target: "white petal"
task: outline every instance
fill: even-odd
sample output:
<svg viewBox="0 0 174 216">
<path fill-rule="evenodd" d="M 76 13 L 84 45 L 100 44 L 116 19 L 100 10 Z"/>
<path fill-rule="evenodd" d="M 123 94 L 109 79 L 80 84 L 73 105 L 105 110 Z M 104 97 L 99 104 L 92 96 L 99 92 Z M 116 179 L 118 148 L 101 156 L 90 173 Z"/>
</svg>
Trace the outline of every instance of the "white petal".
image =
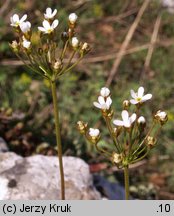
<svg viewBox="0 0 174 216">
<path fill-rule="evenodd" d="M 52 13 L 52 9 L 51 8 L 47 8 L 46 10 L 46 14 L 49 15 L 53 14 Z"/>
<path fill-rule="evenodd" d="M 21 19 L 20 18 L 20 23 L 24 22 L 27 18 L 27 14 L 23 15 Z"/>
<path fill-rule="evenodd" d="M 43 26 L 45 29 L 46 30 L 50 29 L 50 25 L 48 21 L 46 20 L 43 21 Z"/>
<path fill-rule="evenodd" d="M 138 103 L 135 99 L 131 99 L 130 102 L 132 104 L 137 104 Z"/>
<path fill-rule="evenodd" d="M 57 26 L 58 26 L 59 22 L 57 19 L 55 20 L 54 20 L 51 26 L 54 30 Z"/>
<path fill-rule="evenodd" d="M 143 102 L 152 98 L 152 94 L 147 94 L 142 97 L 142 102 Z"/>
<path fill-rule="evenodd" d="M 144 93 L 144 88 L 143 87 L 139 87 L 138 92 L 138 97 L 141 98 L 143 97 Z"/>
<path fill-rule="evenodd" d="M 129 118 L 129 115 L 127 111 L 128 110 L 123 110 L 121 116 L 122 114 L 122 118 L 125 123 Z"/>
<path fill-rule="evenodd" d="M 133 113 L 130 118 L 130 122 L 131 124 L 135 121 L 136 117 L 136 115 L 137 114 Z"/>
<path fill-rule="evenodd" d="M 13 20 L 13 22 L 19 22 L 19 18 L 18 14 L 14 14 L 12 18 Z"/>
<path fill-rule="evenodd" d="M 31 24 L 31 23 L 27 21 L 28 22 L 24 22 L 20 24 L 21 31 L 24 33 L 28 32 L 29 30 L 30 32 Z"/>
<path fill-rule="evenodd" d="M 57 9 L 55 9 L 52 14 L 53 18 L 56 14 L 57 12 Z"/>
<path fill-rule="evenodd" d="M 124 121 L 124 127 L 129 128 L 131 125 L 130 120 L 126 120 L 128 121 Z"/>
<path fill-rule="evenodd" d="M 104 87 L 102 88 L 101 89 L 100 94 L 102 95 L 100 96 L 107 97 L 108 97 L 110 93 L 110 90 L 108 88 Z"/>
<path fill-rule="evenodd" d="M 119 120 L 114 120 L 113 123 L 117 126 L 123 126 L 124 125 L 123 121 Z"/>
<path fill-rule="evenodd" d="M 101 109 L 101 105 L 97 102 L 93 102 L 93 105 L 98 108 Z"/>
<path fill-rule="evenodd" d="M 137 98 L 137 94 L 133 91 L 135 90 L 130 90 L 130 91 L 132 98 L 135 98 L 133 99 Z"/>
<path fill-rule="evenodd" d="M 45 32 L 46 31 L 45 28 L 41 27 L 38 27 L 39 31 Z"/>
<path fill-rule="evenodd" d="M 101 109 L 105 109 L 104 110 L 111 108 L 109 107 L 108 106 L 105 102 L 104 104 L 101 104 Z"/>
<path fill-rule="evenodd" d="M 100 97 L 99 95 L 98 100 L 100 104 L 105 104 L 105 101 L 103 97 L 101 95 Z"/>
<path fill-rule="evenodd" d="M 106 104 L 108 108 L 109 109 L 112 103 L 112 100 L 109 96 L 106 100 Z"/>
</svg>

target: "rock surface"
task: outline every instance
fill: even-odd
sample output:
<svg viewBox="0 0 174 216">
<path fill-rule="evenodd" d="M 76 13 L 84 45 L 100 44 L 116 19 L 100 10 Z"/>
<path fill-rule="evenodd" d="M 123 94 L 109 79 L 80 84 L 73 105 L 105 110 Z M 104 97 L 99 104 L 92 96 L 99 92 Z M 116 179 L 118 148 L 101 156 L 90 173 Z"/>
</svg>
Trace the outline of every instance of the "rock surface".
<svg viewBox="0 0 174 216">
<path fill-rule="evenodd" d="M 44 156 L 40 155 L 32 156 L 25 158 L 19 156 L 11 152 L 5 153 L 0 153 L 0 200 L 14 199 L 12 200 L 22 199 L 27 200 L 32 199 L 36 200 L 37 199 L 41 200 L 48 199 L 60 199 L 60 181 L 58 165 L 58 161 L 57 157 L 51 156 Z M 73 200 L 97 199 L 101 199 L 99 194 L 94 187 L 92 182 L 92 178 L 89 172 L 89 168 L 87 164 L 82 160 L 78 158 L 72 157 L 63 157 L 65 177 L 66 193 L 66 199 Z"/>
<path fill-rule="evenodd" d="M 3 138 L 1 136 L 0 139 L 0 152 L 5 152 L 9 151 L 7 144 Z"/>
</svg>

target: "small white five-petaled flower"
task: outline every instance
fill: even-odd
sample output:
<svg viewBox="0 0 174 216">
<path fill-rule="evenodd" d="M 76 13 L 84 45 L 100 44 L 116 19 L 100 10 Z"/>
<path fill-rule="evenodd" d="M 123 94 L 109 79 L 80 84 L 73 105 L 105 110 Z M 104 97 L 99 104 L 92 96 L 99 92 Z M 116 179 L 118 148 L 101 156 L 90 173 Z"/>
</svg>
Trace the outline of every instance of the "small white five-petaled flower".
<svg viewBox="0 0 174 216">
<path fill-rule="evenodd" d="M 112 99 L 109 97 L 106 98 L 106 100 L 103 96 L 99 96 L 98 98 L 98 102 L 93 102 L 93 105 L 98 108 L 104 110 L 109 110 L 112 103 Z"/>
<path fill-rule="evenodd" d="M 130 92 L 133 99 L 130 100 L 130 103 L 135 104 L 143 103 L 144 102 L 152 98 L 152 94 L 148 94 L 144 95 L 144 89 L 143 87 L 139 87 L 138 91 L 137 93 L 132 90 Z"/>
<path fill-rule="evenodd" d="M 69 21 L 71 24 L 75 24 L 75 22 L 76 22 L 78 17 L 75 13 L 71 13 L 69 16 Z"/>
<path fill-rule="evenodd" d="M 101 87 L 100 94 L 102 97 L 108 97 L 110 95 L 110 91 L 107 87 L 103 87 L 102 89 Z"/>
<path fill-rule="evenodd" d="M 98 137 L 100 133 L 99 129 L 89 128 L 89 135 L 93 138 L 94 138 Z"/>
<path fill-rule="evenodd" d="M 55 19 L 51 25 L 50 24 L 47 20 L 44 20 L 43 23 L 43 27 L 38 27 L 38 29 L 46 34 L 48 34 L 52 33 L 57 26 L 58 26 L 59 22 L 57 19 L 56 20 Z"/>
<path fill-rule="evenodd" d="M 53 9 L 55 10 L 53 12 L 51 8 L 47 8 L 46 11 L 46 13 L 44 15 L 45 19 L 53 19 L 57 13 L 57 9 Z"/>
<path fill-rule="evenodd" d="M 130 128 L 132 124 L 135 120 L 136 119 L 136 115 L 134 112 L 129 118 L 129 114 L 127 110 L 123 110 L 122 113 L 122 119 L 124 120 L 114 120 L 113 123 L 117 126 L 123 126 L 127 128 Z"/>
<path fill-rule="evenodd" d="M 31 27 L 31 23 L 28 21 L 24 22 L 23 21 L 20 25 L 20 28 L 23 33 L 26 33 L 30 31 Z"/>
<path fill-rule="evenodd" d="M 10 16 L 11 26 L 16 27 L 17 27 L 23 23 L 27 18 L 27 14 L 23 15 L 21 19 L 20 19 L 18 14 L 14 14 L 11 18 Z"/>
</svg>

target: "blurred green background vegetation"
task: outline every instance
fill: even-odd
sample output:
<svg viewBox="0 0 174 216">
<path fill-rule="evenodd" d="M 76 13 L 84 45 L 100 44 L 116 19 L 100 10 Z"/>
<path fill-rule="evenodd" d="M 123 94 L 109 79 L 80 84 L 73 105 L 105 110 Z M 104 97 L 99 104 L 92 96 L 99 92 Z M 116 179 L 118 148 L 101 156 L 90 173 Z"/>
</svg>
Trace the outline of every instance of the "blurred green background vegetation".
<svg viewBox="0 0 174 216">
<path fill-rule="evenodd" d="M 58 18 L 60 22 L 59 29 L 65 29 L 69 13 L 74 12 L 78 14 L 79 20 L 77 31 L 83 41 L 87 42 L 91 45 L 92 49 L 86 58 L 74 69 L 68 74 L 60 79 L 58 83 L 58 92 L 61 114 L 61 129 L 64 154 L 78 156 L 84 159 L 89 163 L 98 163 L 104 161 L 76 130 L 76 122 L 79 120 L 87 121 L 93 127 L 98 125 L 102 120 L 100 112 L 93 107 L 93 103 L 96 99 L 99 91 L 105 84 L 115 60 L 116 54 L 119 50 L 144 1 L 142 0 L 109 0 L 105 1 L 99 0 L 90 0 L 38 1 L 34 0 L 16 1 L 6 1 L 0 3 L 0 104 L 1 109 L 0 114 L 0 136 L 3 137 L 8 144 L 10 149 L 24 156 L 40 153 L 48 155 L 56 155 L 54 128 L 52 110 L 52 104 L 49 86 L 47 82 L 30 71 L 18 60 L 9 48 L 9 43 L 16 38 L 10 26 L 10 16 L 15 13 L 22 15 L 28 13 L 28 19 L 32 24 L 33 33 L 40 26 L 43 19 L 43 14 L 47 7 L 57 8 L 58 12 Z M 145 106 L 144 111 L 146 117 L 151 116 L 155 111 L 160 109 L 168 112 L 169 120 L 159 137 L 158 147 L 152 153 L 156 156 L 167 155 L 168 157 L 164 164 L 157 159 L 155 172 L 158 179 L 161 172 L 166 173 L 164 187 L 169 186 L 169 191 L 173 191 L 174 179 L 174 172 L 171 165 L 173 161 L 174 145 L 173 146 L 174 132 L 173 128 L 174 126 L 174 68 L 173 64 L 174 48 L 174 15 L 169 13 L 159 2 L 154 0 L 149 5 L 142 17 L 138 25 L 131 41 L 127 49 L 133 51 L 123 57 L 118 69 L 118 71 L 111 84 L 110 89 L 112 93 L 113 107 L 116 111 L 116 116 L 119 116 L 122 108 L 122 100 L 130 98 L 130 89 L 136 90 L 140 85 L 144 86 L 147 93 L 153 93 L 153 99 Z M 156 19 L 161 16 L 160 25 L 153 54 L 148 69 L 144 66 Z M 104 139 L 107 144 L 110 140 L 103 124 L 100 127 Z M 37 35 L 34 34 L 33 39 L 37 41 Z M 140 48 L 144 45 L 148 45 L 145 49 Z M 99 61 L 95 57 L 100 57 Z M 109 54 L 110 58 L 106 59 Z"/>
</svg>

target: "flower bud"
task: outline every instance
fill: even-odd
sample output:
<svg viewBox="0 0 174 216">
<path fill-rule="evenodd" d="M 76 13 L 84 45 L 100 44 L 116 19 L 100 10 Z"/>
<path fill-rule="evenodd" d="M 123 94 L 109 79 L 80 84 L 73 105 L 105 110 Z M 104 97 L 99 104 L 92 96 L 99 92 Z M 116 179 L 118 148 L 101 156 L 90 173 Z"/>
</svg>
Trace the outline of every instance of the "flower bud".
<svg viewBox="0 0 174 216">
<path fill-rule="evenodd" d="M 71 43 L 72 41 L 72 46 L 73 48 L 77 48 L 79 44 L 79 39 L 78 41 L 77 37 L 73 37 Z"/>
<path fill-rule="evenodd" d="M 122 105 L 124 110 L 126 110 L 130 107 L 130 103 L 129 100 L 124 100 Z"/>
<path fill-rule="evenodd" d="M 113 163 L 117 164 L 121 163 L 121 162 L 123 158 L 122 154 L 119 154 L 115 152 L 113 152 L 111 160 Z"/>
<path fill-rule="evenodd" d="M 10 46 L 13 50 L 13 51 L 17 53 L 19 50 L 19 45 L 17 41 L 16 40 L 12 41 L 12 43 L 10 45 Z"/>
<path fill-rule="evenodd" d="M 31 46 L 31 42 L 27 40 L 23 40 L 22 45 L 25 49 L 29 50 L 30 46 Z"/>
<path fill-rule="evenodd" d="M 87 123 L 85 123 L 82 121 L 78 121 L 77 123 L 77 127 L 78 131 L 82 134 L 85 134 L 87 129 Z"/>
<path fill-rule="evenodd" d="M 142 116 L 140 116 L 137 121 L 138 121 L 139 124 L 145 124 L 146 122 L 145 118 Z"/>
<path fill-rule="evenodd" d="M 158 111 L 157 112 L 154 117 L 156 117 L 154 118 L 162 124 L 160 125 L 162 125 L 167 122 L 168 118 L 167 113 L 163 111 L 160 110 Z"/>
<path fill-rule="evenodd" d="M 61 67 L 62 69 L 62 65 L 61 61 L 57 60 L 54 64 L 53 67 L 56 71 L 60 69 Z"/>
<path fill-rule="evenodd" d="M 62 41 L 66 42 L 69 38 L 69 34 L 66 32 L 62 32 L 61 37 Z"/>
<path fill-rule="evenodd" d="M 89 128 L 89 132 L 88 132 L 91 142 L 95 144 L 99 141 L 100 136 L 100 132 L 99 129 Z"/>
<path fill-rule="evenodd" d="M 88 43 L 87 44 L 86 42 L 82 44 L 81 49 L 82 54 L 85 54 L 89 52 L 90 51 L 90 47 Z"/>
<path fill-rule="evenodd" d="M 113 130 L 115 136 L 118 137 L 120 134 L 122 130 L 122 127 L 115 127 Z"/>
<path fill-rule="evenodd" d="M 151 148 L 155 146 L 153 145 L 155 145 L 157 140 L 153 137 L 152 136 L 148 136 L 147 139 L 147 145 Z"/>
<path fill-rule="evenodd" d="M 69 16 L 69 20 L 70 24 L 74 25 L 76 22 L 78 17 L 75 13 L 71 13 Z"/>
</svg>

